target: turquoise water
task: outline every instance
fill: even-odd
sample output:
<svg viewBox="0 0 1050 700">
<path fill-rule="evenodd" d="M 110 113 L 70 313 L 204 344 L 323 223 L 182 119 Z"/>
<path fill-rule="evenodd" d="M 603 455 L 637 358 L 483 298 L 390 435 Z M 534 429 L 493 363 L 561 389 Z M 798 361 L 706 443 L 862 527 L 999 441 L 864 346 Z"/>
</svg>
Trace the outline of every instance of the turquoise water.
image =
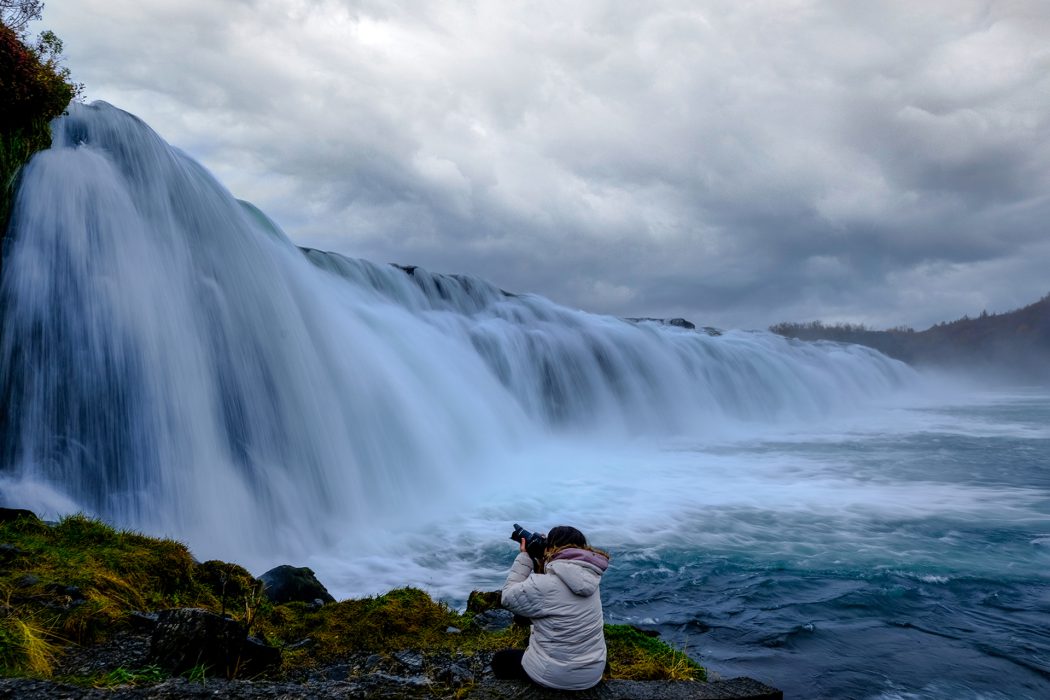
<svg viewBox="0 0 1050 700">
<path fill-rule="evenodd" d="M 653 626 L 724 676 L 750 675 L 777 685 L 793 697 L 862 698 L 1050 698 L 1050 402 L 1045 395 L 991 395 L 978 404 L 919 409 L 893 432 L 879 430 L 832 439 L 764 442 L 738 448 L 735 455 L 745 461 L 769 459 L 807 464 L 828 479 L 854 480 L 872 491 L 872 500 L 843 498 L 840 513 L 832 499 L 826 514 L 734 507 L 695 518 L 694 528 L 743 532 L 741 546 L 657 546 L 648 557 L 622 556 L 606 587 L 608 618 Z M 881 501 L 895 490 L 899 498 Z M 706 454 L 697 452 L 698 467 Z"/>
</svg>

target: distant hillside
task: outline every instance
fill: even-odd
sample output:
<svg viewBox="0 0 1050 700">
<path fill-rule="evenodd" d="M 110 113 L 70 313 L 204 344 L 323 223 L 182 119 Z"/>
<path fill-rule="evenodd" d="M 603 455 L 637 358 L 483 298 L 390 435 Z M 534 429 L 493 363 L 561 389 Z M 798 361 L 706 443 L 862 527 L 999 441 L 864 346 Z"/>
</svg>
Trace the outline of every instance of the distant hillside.
<svg viewBox="0 0 1050 700">
<path fill-rule="evenodd" d="M 922 331 L 901 327 L 884 330 L 868 329 L 862 325 L 846 324 L 827 325 L 817 321 L 809 323 L 780 323 L 769 328 L 773 333 L 804 340 L 829 340 L 866 345 L 910 364 L 996 372 L 1013 380 L 1050 382 L 1050 293 L 1038 301 L 1023 308 L 1000 314 L 981 313 L 977 318 L 964 317 L 957 320 L 938 324 Z"/>
</svg>

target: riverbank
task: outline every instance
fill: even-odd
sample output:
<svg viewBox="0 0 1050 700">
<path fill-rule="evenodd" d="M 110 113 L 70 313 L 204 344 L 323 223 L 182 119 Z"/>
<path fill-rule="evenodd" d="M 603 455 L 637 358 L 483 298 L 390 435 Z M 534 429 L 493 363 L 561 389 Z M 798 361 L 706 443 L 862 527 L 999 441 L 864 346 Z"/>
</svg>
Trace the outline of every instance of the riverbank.
<svg viewBox="0 0 1050 700">
<path fill-rule="evenodd" d="M 80 515 L 47 524 L 28 511 L 0 509 L 0 672 L 0 697 L 194 697 L 219 694 L 230 697 L 505 697 L 548 697 L 552 694 L 521 684 L 506 685 L 493 679 L 487 665 L 495 649 L 525 646 L 529 632 L 490 595 L 473 595 L 466 611 L 458 612 L 419 589 L 403 588 L 370 598 L 334 601 L 306 568 L 281 567 L 257 579 L 239 565 L 220 561 L 198 562 L 182 543 L 119 530 Z M 745 678 L 707 683 L 707 673 L 699 663 L 644 630 L 622 625 L 605 625 L 610 665 L 606 680 L 587 698 L 654 697 L 756 698 L 779 697 L 779 692 Z"/>
</svg>

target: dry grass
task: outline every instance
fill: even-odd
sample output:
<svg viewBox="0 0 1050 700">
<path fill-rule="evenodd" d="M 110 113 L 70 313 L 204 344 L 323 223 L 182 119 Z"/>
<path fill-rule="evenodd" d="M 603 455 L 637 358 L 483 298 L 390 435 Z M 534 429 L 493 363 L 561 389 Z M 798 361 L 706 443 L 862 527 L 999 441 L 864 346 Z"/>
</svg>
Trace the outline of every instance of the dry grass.
<svg viewBox="0 0 1050 700">
<path fill-rule="evenodd" d="M 47 677 L 51 675 L 56 654 L 56 649 L 48 630 L 31 620 L 27 621 L 13 615 L 0 619 L 0 668 L 9 669 L 21 669 L 31 676 Z"/>
</svg>

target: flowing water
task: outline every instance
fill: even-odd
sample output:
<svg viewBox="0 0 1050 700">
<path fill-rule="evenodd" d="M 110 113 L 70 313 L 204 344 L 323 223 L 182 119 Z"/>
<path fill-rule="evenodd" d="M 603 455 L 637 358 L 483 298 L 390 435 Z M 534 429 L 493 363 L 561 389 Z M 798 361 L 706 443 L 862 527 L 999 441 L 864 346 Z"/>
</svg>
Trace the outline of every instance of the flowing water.
<svg viewBox="0 0 1050 700">
<path fill-rule="evenodd" d="M 282 562 L 310 565 L 337 596 L 372 593 L 411 583 L 460 605 L 471 588 L 498 588 L 515 548 L 507 538 L 513 520 L 533 529 L 574 523 L 614 556 L 603 587 L 607 619 L 654 627 L 722 675 L 750 674 L 800 697 L 1043 697 L 1050 689 L 1050 595 L 1046 592 L 1050 559 L 1050 398 L 1041 393 L 981 394 L 956 380 L 924 376 L 865 347 L 798 342 L 759 332 L 709 333 L 585 314 L 532 295 L 512 295 L 474 278 L 392 267 L 296 247 L 256 208 L 234 199 L 200 167 L 130 115 L 100 103 L 74 108 L 54 125 L 54 148 L 35 157 L 23 172 L 5 251 L 0 346 L 0 502 L 53 514 L 83 510 L 125 526 L 184 539 L 199 557 L 238 560 L 258 572 Z"/>
</svg>

